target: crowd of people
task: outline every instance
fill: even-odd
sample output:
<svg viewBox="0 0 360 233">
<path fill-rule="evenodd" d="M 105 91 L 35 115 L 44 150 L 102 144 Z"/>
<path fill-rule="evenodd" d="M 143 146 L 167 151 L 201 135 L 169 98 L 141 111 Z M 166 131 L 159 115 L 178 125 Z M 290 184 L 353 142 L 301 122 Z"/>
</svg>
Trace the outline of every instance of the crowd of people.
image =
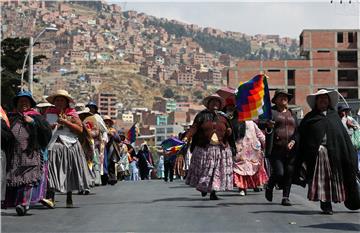
<svg viewBox="0 0 360 233">
<path fill-rule="evenodd" d="M 191 141 L 192 158 L 186 179 L 186 183 L 196 188 L 204 198 L 210 192 L 210 200 L 218 200 L 216 192 L 233 190 L 233 186 L 239 187 L 240 195 L 245 196 L 248 188 L 258 192 L 265 186 L 265 198 L 271 203 L 273 199 L 273 191 L 275 187 L 282 189 L 282 198 L 281 205 L 291 206 L 290 193 L 292 184 L 304 186 L 308 185 L 308 200 L 313 201 L 318 201 L 323 214 L 333 215 L 332 202 L 336 203 L 345 202 L 345 206 L 352 210 L 360 208 L 358 152 L 350 136 L 359 129 L 359 125 L 348 115 L 350 108 L 338 105 L 339 97 L 338 92 L 322 90 L 307 96 L 307 102 L 311 110 L 299 123 L 295 113 L 289 109 L 288 104 L 292 96 L 284 90 L 276 90 L 271 102 L 274 104 L 272 108 L 272 119 L 259 119 L 255 121 L 239 121 L 237 117 L 238 113 L 234 96 L 223 98 L 217 94 L 206 97 L 203 102 L 206 109 L 197 114 L 191 127 L 184 138 L 185 142 Z"/>
<path fill-rule="evenodd" d="M 100 115 L 95 101 L 72 109 L 75 100 L 64 90 L 59 90 L 46 98 L 47 102 L 37 104 L 30 92 L 22 91 L 12 100 L 16 111 L 6 113 L 1 107 L 1 162 L 2 208 L 14 207 L 18 215 L 23 216 L 29 211 L 30 206 L 39 203 L 49 208 L 55 208 L 55 196 L 57 192 L 66 193 L 66 208 L 73 208 L 73 190 L 85 196 L 91 192 L 91 188 L 101 185 L 114 185 L 120 180 L 147 180 L 157 177 L 172 182 L 176 177 L 198 190 L 204 198 L 209 194 L 210 200 L 218 200 L 217 191 L 231 191 L 237 187 L 241 196 L 245 196 L 250 188 L 259 193 L 264 188 L 266 201 L 273 201 L 273 188 L 283 189 L 281 205 L 291 206 L 290 193 L 292 184 L 308 186 L 308 200 L 319 202 L 323 214 L 333 214 L 332 203 L 345 202 L 345 206 L 351 209 L 359 209 L 359 186 L 358 149 L 354 144 L 353 136 L 359 130 L 359 124 L 349 116 L 350 107 L 338 104 L 339 97 L 336 91 L 321 90 L 306 97 L 311 110 L 300 122 L 287 105 L 293 96 L 284 90 L 277 90 L 272 99 L 272 119 L 264 119 L 239 121 L 235 97 L 231 95 L 224 98 L 218 94 L 210 95 L 203 100 L 204 110 L 198 113 L 189 129 L 178 135 L 178 139 L 183 141 L 186 146 L 178 152 L 162 151 L 157 164 L 148 145 L 142 144 L 137 153 L 134 147 L 127 139 L 124 132 L 115 129 L 113 120 L 109 117 Z"/>
<path fill-rule="evenodd" d="M 124 132 L 115 129 L 113 120 L 108 116 L 100 116 L 96 103 L 90 102 L 85 106 L 75 105 L 74 100 L 66 90 L 58 90 L 43 102 L 37 104 L 30 92 L 24 91 L 19 92 L 13 100 L 14 112 L 6 112 L 1 107 L 1 161 L 2 171 L 1 176 L 2 208 L 14 207 L 19 216 L 25 215 L 29 210 L 31 205 L 40 203 L 49 208 L 55 208 L 55 193 L 66 193 L 66 208 L 73 208 L 73 191 L 77 191 L 81 195 L 88 195 L 93 187 L 101 185 L 114 185 L 120 180 L 129 180 L 134 181 L 150 179 L 154 176 L 153 172 L 156 165 L 148 145 L 143 144 L 137 153 L 133 145 L 127 139 Z"/>
</svg>

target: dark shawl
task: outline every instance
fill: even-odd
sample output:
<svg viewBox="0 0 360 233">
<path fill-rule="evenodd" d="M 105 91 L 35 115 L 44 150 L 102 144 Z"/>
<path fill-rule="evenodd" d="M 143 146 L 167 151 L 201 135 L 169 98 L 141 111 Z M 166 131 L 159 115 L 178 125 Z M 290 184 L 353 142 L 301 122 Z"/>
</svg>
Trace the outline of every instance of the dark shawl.
<svg viewBox="0 0 360 233">
<path fill-rule="evenodd" d="M 314 110 L 308 113 L 301 122 L 299 129 L 300 135 L 300 151 L 297 160 L 297 169 L 301 166 L 302 162 L 305 162 L 307 171 L 306 172 L 307 180 L 311 180 L 313 176 L 319 147 L 325 134 L 327 138 L 326 148 L 327 147 L 329 159 L 333 175 L 338 174 L 341 180 L 343 180 L 346 186 L 350 183 L 346 182 L 351 180 L 353 184 L 354 172 L 357 172 L 357 156 L 348 133 L 344 127 L 338 114 L 335 110 L 329 109 L 326 116 L 319 112 Z"/>
<path fill-rule="evenodd" d="M 33 123 L 26 123 L 22 114 L 17 113 L 10 118 L 11 126 L 11 130 L 14 132 L 15 127 L 19 126 L 19 129 L 23 128 L 28 135 L 25 150 L 22 150 L 21 145 L 23 143 L 21 138 L 17 137 L 16 133 L 14 133 L 15 138 L 14 143 L 14 149 L 10 159 L 7 162 L 8 173 L 7 174 L 7 182 L 9 186 L 16 187 L 23 185 L 37 183 L 41 177 L 44 160 L 42 150 L 46 149 L 52 135 L 52 132 L 50 126 L 42 116 L 38 114 L 34 115 L 30 115 L 34 121 Z"/>
<path fill-rule="evenodd" d="M 29 139 L 27 151 L 28 150 L 30 151 L 40 149 L 44 150 L 47 146 L 51 139 L 52 135 L 52 130 L 49 124 L 44 118 L 43 116 L 39 115 L 28 115 L 33 118 L 34 122 L 34 124 L 26 124 L 26 129 L 29 135 Z M 20 114 L 14 114 L 10 119 L 11 124 L 11 128 L 18 121 L 23 121 L 23 116 Z"/>
</svg>

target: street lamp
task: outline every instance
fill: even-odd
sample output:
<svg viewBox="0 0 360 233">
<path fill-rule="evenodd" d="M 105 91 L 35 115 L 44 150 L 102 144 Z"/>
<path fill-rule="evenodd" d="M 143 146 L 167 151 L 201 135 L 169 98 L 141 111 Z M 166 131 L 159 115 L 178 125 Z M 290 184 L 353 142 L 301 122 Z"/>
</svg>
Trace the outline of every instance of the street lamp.
<svg viewBox="0 0 360 233">
<path fill-rule="evenodd" d="M 32 94 L 33 90 L 33 46 L 44 32 L 49 31 L 54 31 L 52 32 L 58 31 L 58 29 L 54 27 L 45 27 L 35 38 L 35 39 L 32 37 L 30 37 L 29 44 L 29 48 L 27 53 L 25 57 L 22 69 L 21 82 L 21 91 L 23 91 L 23 82 L 25 70 L 25 67 L 28 56 L 30 55 L 29 62 L 29 90 Z"/>
</svg>

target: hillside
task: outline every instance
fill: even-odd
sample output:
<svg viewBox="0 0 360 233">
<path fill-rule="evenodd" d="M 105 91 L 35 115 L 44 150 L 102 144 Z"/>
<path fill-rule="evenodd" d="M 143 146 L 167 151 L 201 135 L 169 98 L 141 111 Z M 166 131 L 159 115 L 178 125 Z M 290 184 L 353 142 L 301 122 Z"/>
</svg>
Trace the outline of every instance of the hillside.
<svg viewBox="0 0 360 233">
<path fill-rule="evenodd" d="M 95 92 L 94 86 L 89 85 L 92 81 L 80 81 L 85 77 L 100 78 L 103 84 L 97 90 L 116 93 L 120 102 L 127 107 L 151 107 L 155 96 L 163 96 L 165 89 L 170 88 L 179 99 L 184 96 L 191 101 L 199 102 L 203 96 L 226 84 L 226 69 L 233 65 L 240 59 L 279 59 L 296 57 L 299 49 L 296 40 L 291 38 L 281 38 L 277 35 L 256 35 L 252 36 L 239 32 L 226 32 L 213 28 L 202 28 L 196 25 L 183 23 L 175 20 L 159 18 L 134 11 L 122 11 L 120 6 L 113 4 L 107 4 L 102 1 L 28 1 L 12 2 L 2 3 L 3 38 L 13 37 L 27 37 L 32 36 L 43 27 L 47 25 L 55 25 L 59 31 L 43 33 L 34 49 L 34 55 L 46 55 L 47 59 L 38 64 L 34 65 L 34 76 L 41 80 L 35 87 L 37 97 L 50 92 L 52 88 L 69 88 L 73 95 L 81 101 L 94 98 Z M 70 74 L 62 78 L 62 71 Z M 63 80 L 56 83 L 56 79 Z M 38 28 L 33 27 L 38 24 Z"/>
</svg>

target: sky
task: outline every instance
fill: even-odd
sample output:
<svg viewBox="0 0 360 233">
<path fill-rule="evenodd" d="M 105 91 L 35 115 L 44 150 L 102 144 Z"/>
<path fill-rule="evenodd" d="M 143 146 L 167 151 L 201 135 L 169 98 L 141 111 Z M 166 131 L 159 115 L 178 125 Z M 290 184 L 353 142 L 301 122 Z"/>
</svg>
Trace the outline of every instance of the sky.
<svg viewBox="0 0 360 233">
<path fill-rule="evenodd" d="M 341 5 L 339 0 L 321 0 L 313 1 L 309 0 L 297 1 L 299 0 L 287 1 L 281 0 L 277 1 L 255 0 L 251 1 L 233 0 L 222 1 L 214 0 L 204 1 L 196 0 L 198 1 L 183 0 L 182 2 L 171 0 L 164 1 L 136 0 L 125 1 L 121 0 L 108 0 L 107 3 L 115 3 L 120 5 L 124 11 L 134 10 L 158 17 L 173 19 L 192 24 L 196 24 L 202 27 L 211 27 L 227 31 L 243 32 L 250 35 L 261 34 L 277 34 L 281 36 L 286 36 L 294 38 L 298 38 L 302 30 L 307 29 L 360 29 L 360 0 L 344 0 Z"/>
</svg>

